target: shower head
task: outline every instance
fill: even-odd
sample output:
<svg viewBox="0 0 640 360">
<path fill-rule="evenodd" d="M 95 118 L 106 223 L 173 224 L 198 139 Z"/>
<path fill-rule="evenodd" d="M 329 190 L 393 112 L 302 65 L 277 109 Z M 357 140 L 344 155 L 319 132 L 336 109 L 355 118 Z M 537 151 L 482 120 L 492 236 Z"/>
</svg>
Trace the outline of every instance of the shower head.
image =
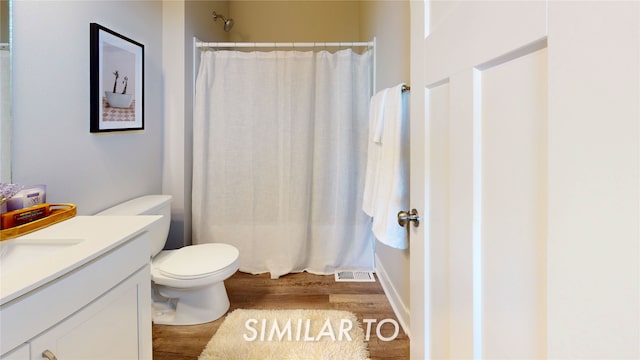
<svg viewBox="0 0 640 360">
<path fill-rule="evenodd" d="M 232 27 L 233 27 L 234 23 L 233 19 L 228 19 L 223 16 L 218 14 L 214 11 L 212 15 L 213 20 L 216 21 L 217 21 L 218 18 L 221 18 L 223 20 L 224 24 L 224 30 L 225 32 L 229 32 Z"/>
</svg>

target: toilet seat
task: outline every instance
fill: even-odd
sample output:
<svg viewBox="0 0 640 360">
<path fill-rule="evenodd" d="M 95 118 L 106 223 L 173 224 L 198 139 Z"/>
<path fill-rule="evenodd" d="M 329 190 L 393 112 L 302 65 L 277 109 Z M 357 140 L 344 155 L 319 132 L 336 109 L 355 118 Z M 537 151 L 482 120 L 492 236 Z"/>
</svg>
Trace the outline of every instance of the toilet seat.
<svg viewBox="0 0 640 360">
<path fill-rule="evenodd" d="M 179 279 L 194 279 L 208 276 L 232 264 L 238 258 L 239 253 L 236 248 L 226 244 L 214 243 L 205 244 L 186 246 L 177 250 L 164 252 L 162 258 L 154 261 L 156 268 L 162 275 Z"/>
<path fill-rule="evenodd" d="M 239 264 L 239 251 L 231 245 L 218 243 L 185 246 L 176 250 L 166 250 L 162 251 L 152 259 L 151 268 L 152 280 L 158 284 L 175 287 L 186 288 L 201 286 L 221 280 L 230 276 L 238 270 Z"/>
</svg>

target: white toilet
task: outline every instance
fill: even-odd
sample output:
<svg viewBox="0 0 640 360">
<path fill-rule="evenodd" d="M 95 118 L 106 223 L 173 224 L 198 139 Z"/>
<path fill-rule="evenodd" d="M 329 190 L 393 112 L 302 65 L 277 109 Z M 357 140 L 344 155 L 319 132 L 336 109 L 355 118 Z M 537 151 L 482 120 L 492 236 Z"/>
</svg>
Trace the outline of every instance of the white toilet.
<svg viewBox="0 0 640 360">
<path fill-rule="evenodd" d="M 226 313 L 230 305 L 223 281 L 235 273 L 239 267 L 239 252 L 234 246 L 218 243 L 213 243 L 187 246 L 176 250 L 162 250 L 167 240 L 171 216 L 170 207 L 171 195 L 149 195 L 130 200 L 103 211 L 95 215 L 163 215 L 162 221 L 151 232 L 151 274 L 153 298 L 153 320 L 156 324 L 179 325 L 189 325 L 206 323 L 217 319 Z"/>
</svg>

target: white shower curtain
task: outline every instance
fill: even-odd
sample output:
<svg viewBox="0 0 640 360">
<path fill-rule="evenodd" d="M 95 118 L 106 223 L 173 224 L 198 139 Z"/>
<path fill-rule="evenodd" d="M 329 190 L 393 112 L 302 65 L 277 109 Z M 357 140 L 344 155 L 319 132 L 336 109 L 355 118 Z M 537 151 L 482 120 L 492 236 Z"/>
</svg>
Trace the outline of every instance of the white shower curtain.
<svg viewBox="0 0 640 360">
<path fill-rule="evenodd" d="M 368 104 L 371 92 L 371 51 L 361 54 L 348 49 L 333 53 L 327 52 L 274 51 L 270 52 L 203 51 L 196 86 L 194 117 L 193 212 L 193 243 L 221 242 L 236 246 L 240 252 L 240 270 L 254 274 L 270 272 L 272 279 L 291 272 L 307 271 L 318 274 L 327 274 L 342 270 L 372 270 L 374 239 L 370 229 L 370 220 L 361 210 L 368 135 Z"/>
</svg>

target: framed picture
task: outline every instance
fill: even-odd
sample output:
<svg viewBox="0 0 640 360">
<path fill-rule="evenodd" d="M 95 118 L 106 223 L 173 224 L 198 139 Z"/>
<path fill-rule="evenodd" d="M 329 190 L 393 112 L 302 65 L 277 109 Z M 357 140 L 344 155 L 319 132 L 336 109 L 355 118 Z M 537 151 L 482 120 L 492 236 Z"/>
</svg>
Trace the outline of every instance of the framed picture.
<svg viewBox="0 0 640 360">
<path fill-rule="evenodd" d="M 96 23 L 90 23 L 90 109 L 91 113 L 90 122 L 90 132 L 102 132 L 132 130 L 144 130 L 144 46 L 136 41 L 121 35 Z"/>
</svg>

